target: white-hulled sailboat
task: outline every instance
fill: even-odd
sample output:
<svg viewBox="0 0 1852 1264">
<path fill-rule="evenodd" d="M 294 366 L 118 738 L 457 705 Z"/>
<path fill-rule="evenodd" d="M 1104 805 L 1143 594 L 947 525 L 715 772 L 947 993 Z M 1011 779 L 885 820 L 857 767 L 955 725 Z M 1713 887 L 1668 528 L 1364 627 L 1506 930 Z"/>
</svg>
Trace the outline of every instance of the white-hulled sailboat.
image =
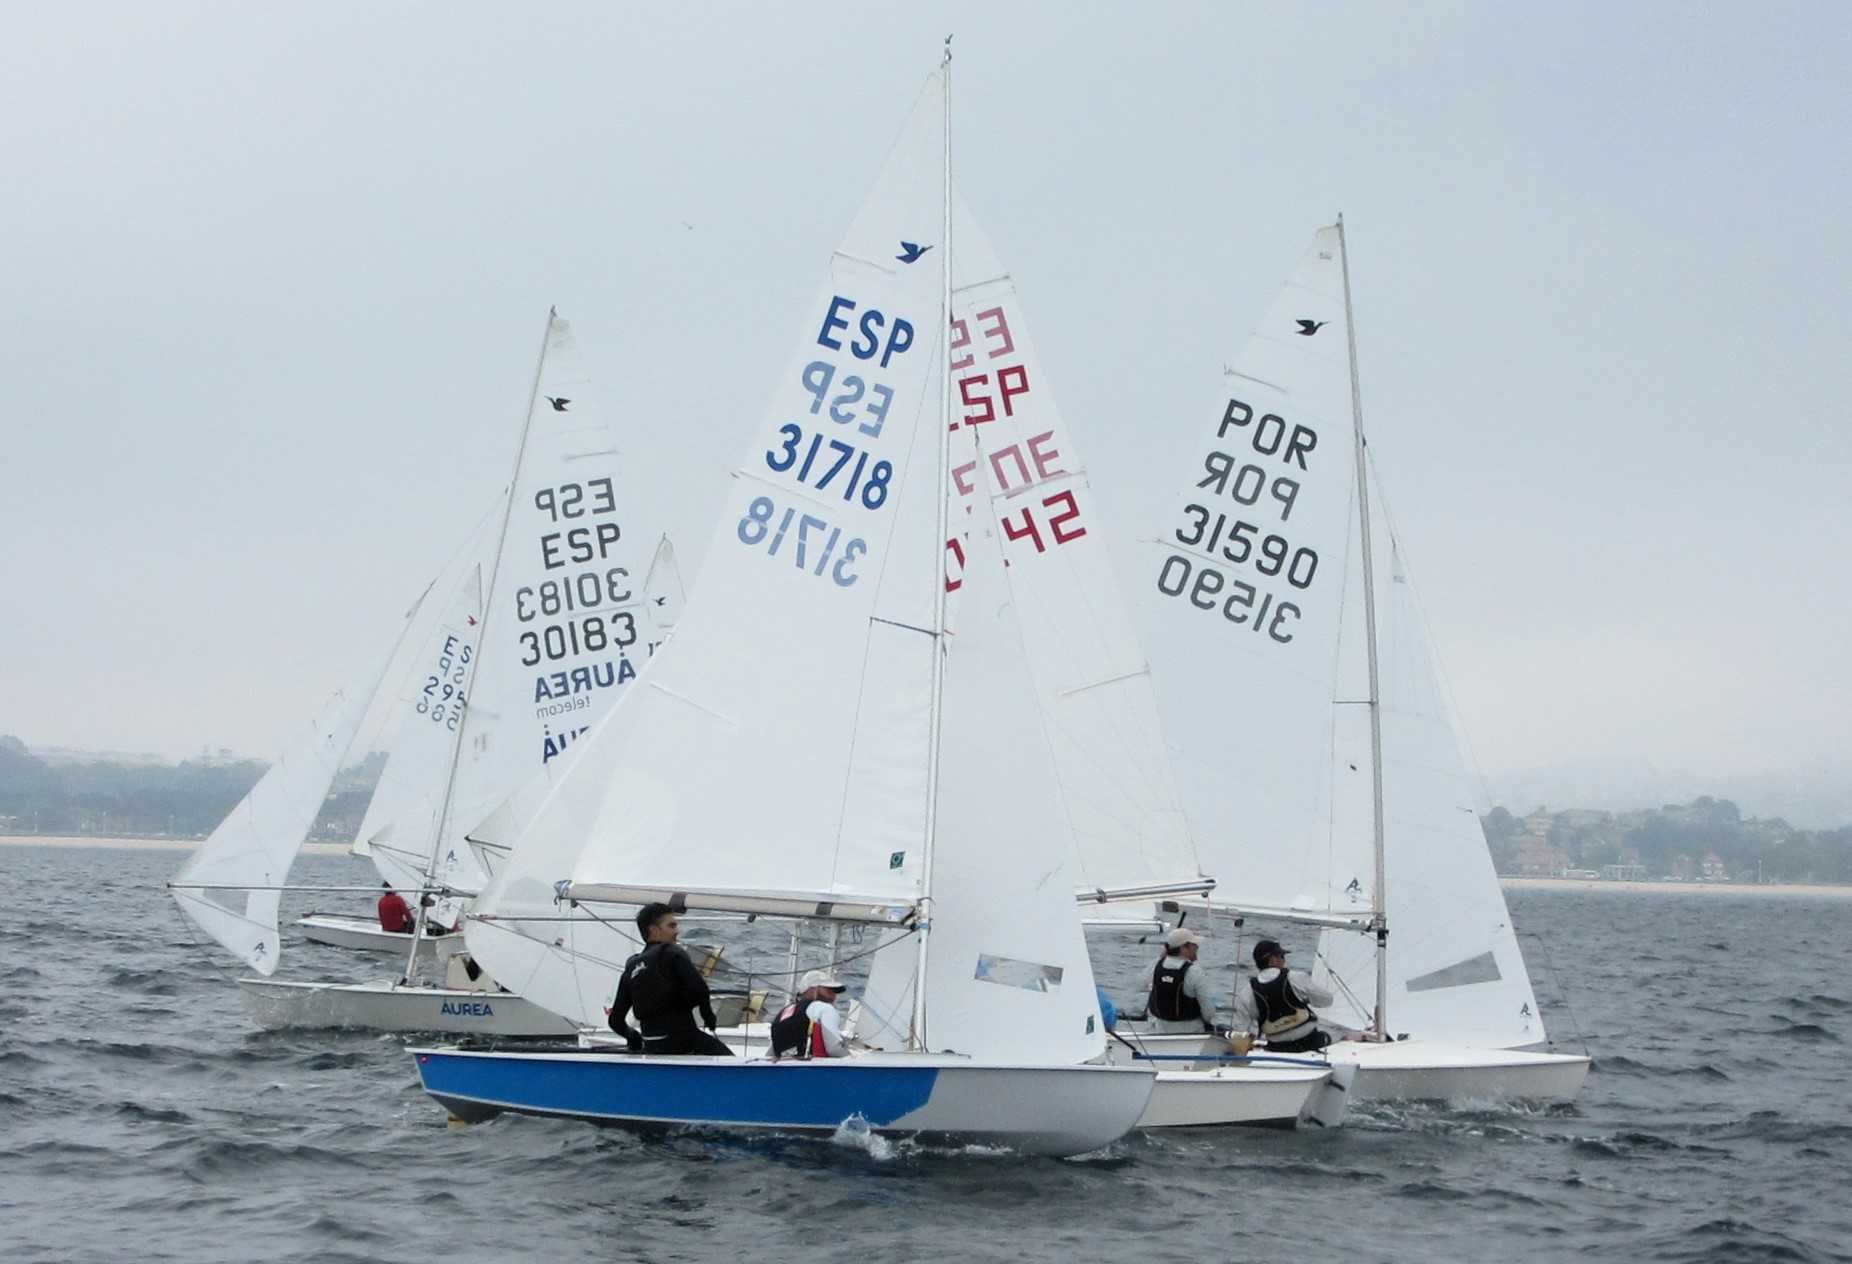
<svg viewBox="0 0 1852 1264">
<path fill-rule="evenodd" d="M 1371 478 L 1362 423 L 1342 223 L 1319 230 L 1313 249 L 1225 376 L 1223 396 L 1185 459 L 1181 494 L 1160 535 L 1142 545 L 1139 590 L 1160 705 L 1200 857 L 1224 881 L 1216 902 L 1242 914 L 1321 927 L 1315 979 L 1335 992 L 1337 1007 L 1321 1017 L 1370 1031 L 1379 1041 L 1333 1044 L 1330 1060 L 1357 1066 L 1353 1097 L 1567 1100 L 1579 1091 L 1589 1059 L 1540 1049 L 1546 1033 L 1475 811 L 1474 796 L 1401 556 Z"/>
<path fill-rule="evenodd" d="M 384 771 L 355 844 L 389 883 L 406 893 L 433 892 L 446 897 L 445 921 L 487 880 L 479 858 L 465 842 L 466 827 L 581 737 L 633 680 L 681 603 L 669 546 L 634 528 L 635 501 L 615 435 L 598 415 L 568 322 L 550 313 L 510 486 L 497 508 L 411 617 L 384 678 L 395 683 L 388 707 L 397 723 Z M 407 962 L 402 975 L 358 984 L 276 980 L 276 904 L 286 871 L 333 775 L 378 687 L 317 729 L 317 759 L 292 756 L 280 762 L 171 885 L 188 915 L 266 977 L 239 980 L 246 1011 L 265 1027 L 340 1027 L 503 1036 L 563 1036 L 576 1025 L 502 987 L 453 949 L 461 936 L 431 937 L 423 903 L 414 933 L 385 935 L 370 919 L 317 916 L 309 937 L 395 953 Z M 301 800 L 302 827 L 284 826 L 269 803 Z M 417 981 L 418 968 L 435 956 L 447 958 L 442 985 Z M 266 892 L 235 890 L 241 883 L 267 886 Z"/>
<path fill-rule="evenodd" d="M 424 1088 L 462 1119 L 508 1110 L 605 1122 L 649 1122 L 827 1133 L 858 1119 L 879 1133 L 955 1138 L 1065 1155 L 1104 1146 L 1136 1124 L 1152 1092 L 1151 1070 L 1098 1064 L 1103 1046 L 1056 784 L 1012 605 L 1000 597 L 1002 557 L 994 531 L 973 535 L 965 578 L 975 616 L 946 636 L 943 572 L 950 390 L 945 354 L 952 250 L 946 130 L 948 64 L 930 78 L 872 193 L 836 252 L 794 358 L 733 482 L 696 591 L 666 648 L 549 794 L 498 879 L 515 900 L 558 884 L 560 898 L 598 906 L 664 899 L 676 908 L 788 916 L 910 930 L 878 952 L 905 980 L 905 998 L 871 984 L 867 1004 L 897 1017 L 895 1043 L 837 1059 L 801 1059 L 416 1049 Z M 497 937 L 484 934 L 483 955 L 494 969 Z"/>
</svg>

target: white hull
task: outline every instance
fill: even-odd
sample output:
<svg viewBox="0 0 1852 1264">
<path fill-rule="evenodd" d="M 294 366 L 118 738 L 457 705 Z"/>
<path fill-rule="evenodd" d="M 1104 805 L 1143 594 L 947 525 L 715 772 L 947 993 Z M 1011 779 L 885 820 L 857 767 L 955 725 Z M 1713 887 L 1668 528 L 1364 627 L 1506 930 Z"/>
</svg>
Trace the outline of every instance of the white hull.
<svg viewBox="0 0 1852 1264">
<path fill-rule="evenodd" d="M 1344 1063 L 1358 1067 L 1351 1089 L 1352 1101 L 1437 1100 L 1461 1104 L 1488 1102 L 1567 1102 L 1578 1096 L 1591 1061 L 1587 1056 L 1516 1050 L 1490 1050 L 1414 1039 L 1394 1042 L 1340 1042 L 1326 1050 L 1333 1065 Z"/>
<path fill-rule="evenodd" d="M 1332 1076 L 1329 1070 L 1320 1068 L 1269 1068 L 1231 1065 L 1212 1070 L 1160 1071 L 1149 1104 L 1137 1125 L 1140 1129 L 1229 1125 L 1295 1127 L 1313 1094 Z"/>
<path fill-rule="evenodd" d="M 238 981 L 247 1016 L 263 1028 L 342 1028 L 402 1032 L 432 1032 L 509 1037 L 557 1037 L 574 1035 L 576 1026 L 514 994 L 416 985 L 406 986 L 387 981 L 353 984 L 338 984 L 243 978 Z"/>
<path fill-rule="evenodd" d="M 404 958 L 410 954 L 411 938 L 408 934 L 384 931 L 374 919 L 315 913 L 299 919 L 296 925 L 305 937 L 312 942 L 345 949 L 379 953 Z M 423 961 L 444 960 L 453 952 L 463 948 L 463 936 L 454 933 L 442 936 L 421 938 L 417 959 Z"/>
<path fill-rule="evenodd" d="M 1285 1055 L 1300 1060 L 1354 1066 L 1357 1074 L 1349 1087 L 1349 1101 L 1430 1100 L 1467 1104 L 1483 1102 L 1552 1102 L 1573 1100 L 1579 1093 L 1591 1061 L 1584 1055 L 1479 1048 L 1417 1039 L 1392 1042 L 1340 1041 L 1320 1053 Z M 1225 1051 L 1226 1046 L 1210 1037 L 1193 1035 L 1148 1035 L 1134 1038 L 1147 1051 L 1154 1054 L 1212 1054 Z"/>
<path fill-rule="evenodd" d="M 460 1119 L 476 1121 L 506 1110 L 610 1124 L 660 1124 L 831 1135 L 854 1119 L 883 1135 L 1006 1147 L 1027 1153 L 1070 1155 L 1101 1149 L 1134 1127 L 1148 1104 L 1155 1076 L 1147 1069 L 1090 1065 L 1060 1067 L 974 1064 L 956 1055 L 868 1053 L 837 1059 L 771 1061 L 730 1057 L 661 1057 L 572 1051 L 524 1053 L 413 1049 L 425 1089 Z"/>
</svg>

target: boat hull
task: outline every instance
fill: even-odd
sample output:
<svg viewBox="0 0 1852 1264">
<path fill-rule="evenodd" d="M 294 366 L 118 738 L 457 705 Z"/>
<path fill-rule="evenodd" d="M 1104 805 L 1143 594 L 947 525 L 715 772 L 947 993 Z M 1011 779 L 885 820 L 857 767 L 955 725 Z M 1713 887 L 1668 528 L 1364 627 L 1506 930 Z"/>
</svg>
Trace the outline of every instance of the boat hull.
<svg viewBox="0 0 1852 1264">
<path fill-rule="evenodd" d="M 1392 1042 L 1340 1041 L 1321 1054 L 1295 1054 L 1294 1059 L 1324 1059 L 1334 1066 L 1352 1065 L 1357 1069 L 1349 1088 L 1349 1101 L 1433 1100 L 1462 1104 L 1486 1102 L 1562 1102 L 1576 1099 L 1591 1063 L 1587 1056 L 1524 1050 L 1486 1049 L 1417 1038 Z M 1212 1037 L 1190 1034 L 1134 1036 L 1141 1048 L 1157 1055 L 1209 1055 L 1226 1051 L 1226 1045 Z"/>
<path fill-rule="evenodd" d="M 1311 1059 L 1303 1065 L 1236 1064 L 1210 1059 L 1228 1055 L 1228 1047 L 1217 1040 L 1213 1049 L 1199 1036 L 1180 1037 L 1181 1047 L 1159 1049 L 1148 1040 L 1139 1052 L 1167 1055 L 1145 1064 L 1130 1047 L 1115 1041 L 1108 1044 L 1108 1060 L 1115 1065 L 1155 1065 L 1159 1070 L 1151 1101 L 1138 1125 L 1139 1129 L 1233 1125 L 1289 1127 L 1297 1125 L 1314 1093 L 1330 1079 L 1330 1068 Z M 1202 1055 L 1202 1062 L 1169 1061 L 1191 1055 Z"/>
<path fill-rule="evenodd" d="M 1140 1129 L 1237 1125 L 1291 1128 L 1297 1125 L 1313 1094 L 1332 1077 L 1326 1068 L 1267 1068 L 1233 1065 L 1211 1070 L 1159 1071 L 1150 1102 L 1137 1125 Z"/>
<path fill-rule="evenodd" d="M 309 941 L 339 948 L 385 954 L 403 958 L 409 955 L 411 938 L 407 934 L 385 931 L 372 919 L 326 914 L 310 914 L 299 919 L 295 925 Z M 418 959 L 422 961 L 442 960 L 464 946 L 461 934 L 449 934 L 442 936 L 421 938 L 418 949 Z"/>
<path fill-rule="evenodd" d="M 397 984 L 389 981 L 343 984 L 240 978 L 239 987 L 247 1017 L 266 1029 L 306 1028 L 347 1028 L 382 1031 L 511 1037 L 567 1037 L 577 1032 L 574 1024 L 511 993 Z"/>
<path fill-rule="evenodd" d="M 1023 1152 L 1062 1156 L 1098 1150 L 1134 1128 L 1149 1102 L 1155 1077 L 1151 1070 L 1093 1065 L 1052 1067 L 978 1065 L 952 1055 L 870 1053 L 842 1059 L 792 1060 L 642 1056 L 574 1051 L 519 1053 L 439 1049 L 412 1050 L 424 1088 L 457 1118 L 474 1122 L 504 1111 L 577 1119 L 600 1124 L 652 1124 L 830 1135 L 859 1116 L 874 1133 L 956 1143 L 1005 1146 Z"/>
<path fill-rule="evenodd" d="M 1358 1070 L 1351 1087 L 1351 1101 L 1436 1100 L 1459 1104 L 1487 1102 L 1568 1102 L 1578 1097 L 1591 1062 L 1587 1056 L 1518 1050 L 1491 1050 L 1413 1039 L 1394 1042 L 1339 1042 L 1327 1051 L 1332 1064 L 1353 1064 Z"/>
</svg>

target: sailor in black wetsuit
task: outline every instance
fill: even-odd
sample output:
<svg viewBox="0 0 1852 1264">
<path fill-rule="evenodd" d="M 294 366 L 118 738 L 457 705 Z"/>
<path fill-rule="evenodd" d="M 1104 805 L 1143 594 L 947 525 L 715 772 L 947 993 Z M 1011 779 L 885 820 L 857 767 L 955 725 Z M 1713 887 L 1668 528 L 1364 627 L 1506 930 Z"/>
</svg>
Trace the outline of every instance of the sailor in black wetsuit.
<svg viewBox="0 0 1852 1264">
<path fill-rule="evenodd" d="M 1254 1031 L 1265 1038 L 1269 1052 L 1284 1053 L 1311 1052 L 1330 1045 L 1334 1036 L 1320 1029 L 1313 1005 L 1329 1006 L 1334 1001 L 1331 993 L 1289 973 L 1285 958 L 1287 951 L 1276 941 L 1264 938 L 1254 946 L 1253 957 L 1258 973 L 1250 979 L 1248 988 L 1238 992 L 1235 1004 L 1235 1027 Z"/>
<path fill-rule="evenodd" d="M 732 1055 L 732 1051 L 712 1034 L 716 1024 L 707 984 L 679 943 L 679 919 L 667 903 L 646 904 L 637 915 L 637 924 L 646 948 L 626 961 L 608 1018 L 610 1029 L 624 1036 L 630 1051 L 661 1055 Z M 626 1021 L 633 1012 L 641 1028 L 640 1033 Z M 706 1030 L 696 1027 L 694 1011 L 698 1009 Z"/>
<path fill-rule="evenodd" d="M 1154 968 L 1147 1006 L 1149 1030 L 1159 1034 L 1185 1034 L 1217 1031 L 1214 1005 L 1208 982 L 1197 964 L 1200 936 L 1188 928 L 1177 927 L 1166 937 L 1166 953 Z"/>
</svg>

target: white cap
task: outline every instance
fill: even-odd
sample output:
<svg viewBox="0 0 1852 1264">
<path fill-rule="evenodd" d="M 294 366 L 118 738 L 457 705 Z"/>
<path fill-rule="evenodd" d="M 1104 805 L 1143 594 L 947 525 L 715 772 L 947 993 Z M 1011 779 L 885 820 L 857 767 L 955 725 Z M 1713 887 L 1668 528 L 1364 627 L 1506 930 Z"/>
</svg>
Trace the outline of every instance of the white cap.
<svg viewBox="0 0 1852 1264">
<path fill-rule="evenodd" d="M 801 977 L 799 992 L 808 991 L 814 988 L 829 988 L 841 991 L 845 986 L 833 973 L 819 970 L 810 970 Z"/>
<path fill-rule="evenodd" d="M 1198 933 L 1188 928 L 1179 926 L 1170 931 L 1165 940 L 1166 948 L 1177 949 L 1189 944 L 1199 944 L 1203 941 Z"/>
</svg>

